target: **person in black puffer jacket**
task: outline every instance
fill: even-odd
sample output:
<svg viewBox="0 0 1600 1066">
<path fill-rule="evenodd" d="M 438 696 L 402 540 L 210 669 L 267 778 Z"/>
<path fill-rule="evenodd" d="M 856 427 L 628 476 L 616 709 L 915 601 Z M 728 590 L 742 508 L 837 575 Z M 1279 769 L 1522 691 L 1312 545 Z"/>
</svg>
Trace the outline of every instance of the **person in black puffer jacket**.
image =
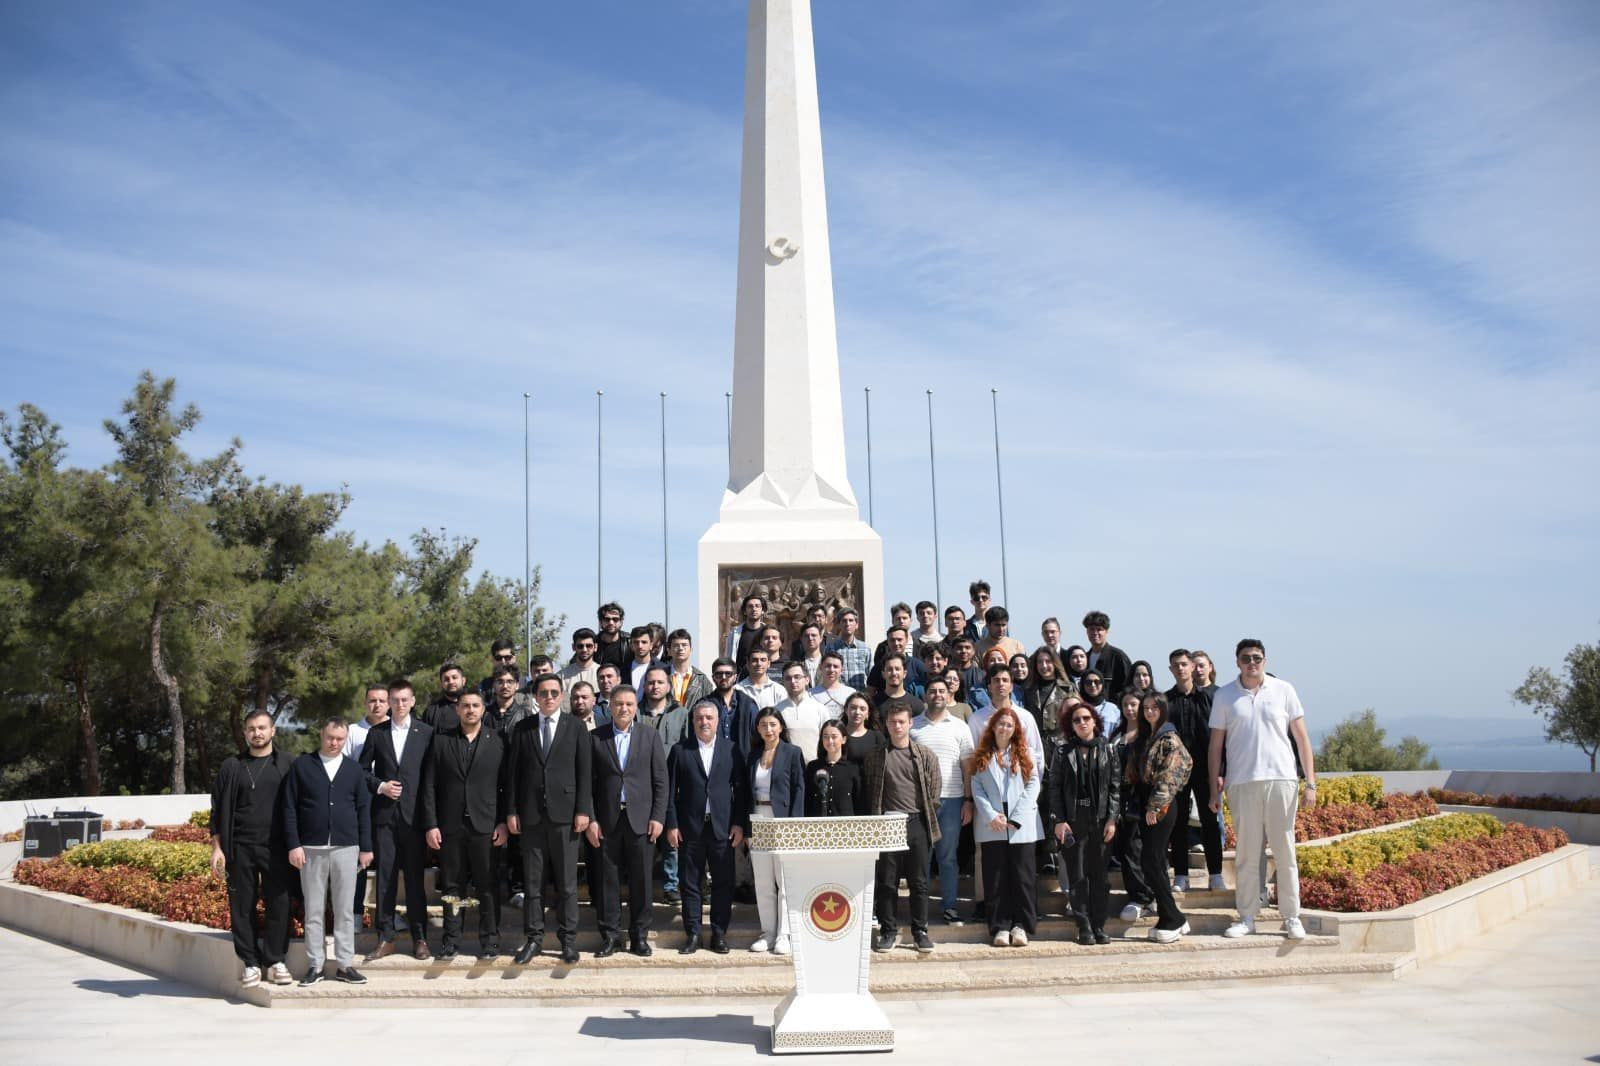
<svg viewBox="0 0 1600 1066">
<path fill-rule="evenodd" d="M 1121 764 L 1104 735 L 1099 715 L 1085 703 L 1070 700 L 1064 711 L 1066 734 L 1051 763 L 1049 805 L 1055 820 L 1055 836 L 1062 849 L 1062 875 L 1070 882 L 1071 910 L 1078 926 L 1078 943 L 1084 945 L 1110 943 L 1105 930 L 1108 890 L 1105 854 L 1116 833 L 1121 806 Z"/>
</svg>

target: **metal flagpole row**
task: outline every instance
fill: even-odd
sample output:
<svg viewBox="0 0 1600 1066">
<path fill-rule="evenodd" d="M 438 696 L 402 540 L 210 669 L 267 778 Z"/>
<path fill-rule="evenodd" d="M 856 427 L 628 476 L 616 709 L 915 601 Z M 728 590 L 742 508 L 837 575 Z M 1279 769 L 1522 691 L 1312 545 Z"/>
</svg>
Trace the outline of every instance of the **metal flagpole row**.
<svg viewBox="0 0 1600 1066">
<path fill-rule="evenodd" d="M 659 394 L 660 404 L 661 480 L 662 522 L 663 613 L 662 620 L 664 625 L 670 626 L 670 592 L 668 564 L 668 498 L 667 477 L 665 403 L 668 394 L 663 391 Z"/>
<path fill-rule="evenodd" d="M 926 392 L 929 435 L 929 451 L 932 521 L 935 587 L 936 591 L 935 601 L 941 613 L 945 606 L 942 594 L 940 575 L 939 521 L 938 514 L 934 424 L 932 404 L 933 390 L 929 389 Z"/>
<path fill-rule="evenodd" d="M 993 417 L 997 496 L 1000 542 L 1002 573 L 1002 592 L 1006 604 L 1011 604 L 1007 574 L 1006 536 L 1005 527 L 1003 489 L 1001 470 L 1000 441 L 998 427 L 997 388 L 991 388 L 992 412 Z"/>
<path fill-rule="evenodd" d="M 531 394 L 525 391 L 522 395 L 524 400 L 524 554 L 524 631 L 523 662 L 526 666 L 533 654 L 531 646 L 531 618 L 532 614 L 531 591 L 531 521 L 529 403 Z"/>
</svg>

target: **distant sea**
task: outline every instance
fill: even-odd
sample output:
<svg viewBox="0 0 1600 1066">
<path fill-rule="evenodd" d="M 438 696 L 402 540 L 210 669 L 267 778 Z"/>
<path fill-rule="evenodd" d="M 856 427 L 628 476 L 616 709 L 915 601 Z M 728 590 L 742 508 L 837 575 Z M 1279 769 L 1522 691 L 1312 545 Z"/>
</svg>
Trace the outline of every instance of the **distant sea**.
<svg viewBox="0 0 1600 1066">
<path fill-rule="evenodd" d="M 1530 713 L 1525 717 L 1468 718 L 1460 717 L 1423 717 L 1378 719 L 1386 734 L 1386 743 L 1393 745 L 1406 735 L 1414 735 L 1427 744 L 1442 769 L 1491 770 L 1589 771 L 1588 757 L 1574 746 L 1553 744 L 1544 740 L 1542 721 Z M 1313 731 L 1314 742 L 1320 746 L 1322 734 Z"/>
</svg>

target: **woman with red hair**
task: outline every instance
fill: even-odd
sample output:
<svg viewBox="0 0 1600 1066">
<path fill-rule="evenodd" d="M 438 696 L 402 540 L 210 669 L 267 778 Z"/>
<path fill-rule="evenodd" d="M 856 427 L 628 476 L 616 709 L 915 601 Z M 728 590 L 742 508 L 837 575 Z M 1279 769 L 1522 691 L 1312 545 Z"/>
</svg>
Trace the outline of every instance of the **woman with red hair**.
<svg viewBox="0 0 1600 1066">
<path fill-rule="evenodd" d="M 973 823 L 975 841 L 981 849 L 985 898 L 988 902 L 988 928 L 995 946 L 1026 946 L 1037 923 L 1035 845 L 1043 837 L 1038 808 L 1042 768 L 1034 762 L 1017 712 L 1007 705 L 994 711 L 982 733 L 976 749 L 971 783 L 976 813 Z"/>
</svg>

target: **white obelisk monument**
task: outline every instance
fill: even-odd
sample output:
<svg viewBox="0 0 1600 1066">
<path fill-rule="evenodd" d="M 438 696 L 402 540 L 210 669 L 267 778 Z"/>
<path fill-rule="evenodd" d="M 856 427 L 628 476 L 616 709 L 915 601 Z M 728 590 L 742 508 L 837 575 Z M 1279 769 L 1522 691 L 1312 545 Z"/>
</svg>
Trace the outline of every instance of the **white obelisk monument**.
<svg viewBox="0 0 1600 1066">
<path fill-rule="evenodd" d="M 791 620 L 810 602 L 826 598 L 832 607 L 851 606 L 861 612 L 863 640 L 881 634 L 884 597 L 881 537 L 862 520 L 847 473 L 810 0 L 751 0 L 749 5 L 729 477 L 719 517 L 699 541 L 699 652 L 703 663 L 720 654 L 744 594 L 763 594 L 772 613 Z"/>
</svg>

